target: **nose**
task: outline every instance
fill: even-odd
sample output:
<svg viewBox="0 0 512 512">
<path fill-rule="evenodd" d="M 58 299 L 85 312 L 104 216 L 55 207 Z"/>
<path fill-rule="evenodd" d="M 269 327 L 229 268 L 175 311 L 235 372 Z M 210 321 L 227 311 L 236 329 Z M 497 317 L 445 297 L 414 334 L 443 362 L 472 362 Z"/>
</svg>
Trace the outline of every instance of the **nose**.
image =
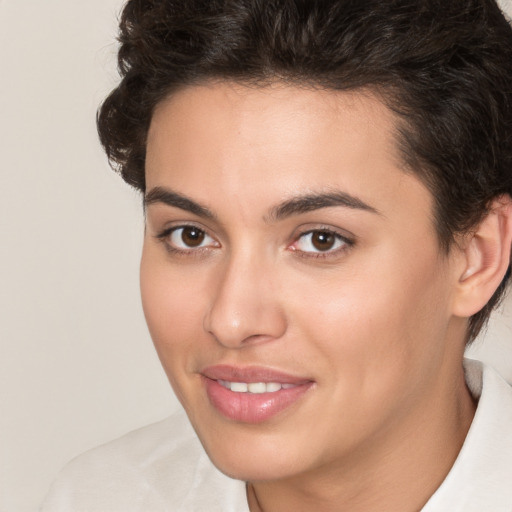
<svg viewBox="0 0 512 512">
<path fill-rule="evenodd" d="M 204 328 L 222 345 L 228 348 L 241 348 L 258 343 L 274 340 L 282 337 L 286 330 L 287 324 L 285 315 L 279 299 L 279 293 L 273 265 L 265 265 L 254 256 L 248 255 L 231 259 L 216 275 L 209 309 L 204 317 Z"/>
</svg>

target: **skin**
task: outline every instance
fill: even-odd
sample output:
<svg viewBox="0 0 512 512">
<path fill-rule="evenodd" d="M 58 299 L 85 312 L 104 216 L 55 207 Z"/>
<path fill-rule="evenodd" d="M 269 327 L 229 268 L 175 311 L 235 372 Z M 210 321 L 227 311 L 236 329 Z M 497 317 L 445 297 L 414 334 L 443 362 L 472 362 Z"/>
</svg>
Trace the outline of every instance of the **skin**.
<svg viewBox="0 0 512 512">
<path fill-rule="evenodd" d="M 279 84 L 263 88 L 250 88 L 227 82 L 185 88 L 157 106 L 148 135 L 146 170 L 147 195 L 159 187 L 185 196 L 213 214 L 209 218 L 183 204 L 172 206 L 154 197 L 146 206 L 146 230 L 141 267 L 141 286 L 144 310 L 154 343 L 169 379 L 212 461 L 226 474 L 248 481 L 248 499 L 252 511 L 418 511 L 442 482 L 458 454 L 474 413 L 474 404 L 464 382 L 462 361 L 467 320 L 461 312 L 460 282 L 468 267 L 465 251 L 455 248 L 447 255 L 441 251 L 433 222 L 431 194 L 415 175 L 404 168 L 394 136 L 397 122 L 387 108 L 371 94 L 307 90 Z M 256 425 L 232 421 L 220 414 L 209 402 L 200 374 L 207 365 L 265 366 L 315 382 L 299 401 L 269 420 Z M 328 206 L 275 219 L 276 205 L 307 194 L 346 193 L 369 207 Z M 311 243 L 311 230 L 335 232 L 333 250 L 319 251 Z M 196 248 L 183 243 L 181 226 L 193 225 L 206 235 Z"/>
</svg>

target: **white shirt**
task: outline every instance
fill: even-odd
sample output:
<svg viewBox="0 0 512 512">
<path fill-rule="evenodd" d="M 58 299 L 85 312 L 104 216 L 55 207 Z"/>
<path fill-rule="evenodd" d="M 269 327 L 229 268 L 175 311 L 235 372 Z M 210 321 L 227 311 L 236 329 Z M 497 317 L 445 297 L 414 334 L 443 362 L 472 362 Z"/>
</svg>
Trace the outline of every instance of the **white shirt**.
<svg viewBox="0 0 512 512">
<path fill-rule="evenodd" d="M 40 512 L 249 512 L 244 482 L 231 479 L 216 469 L 208 458 L 183 412 L 179 411 L 168 419 L 132 432 L 119 439 L 83 454 L 68 464 L 57 478 Z M 512 388 L 494 371 L 478 362 L 465 360 L 466 380 L 473 395 L 479 400 L 475 416 L 461 451 L 446 479 L 420 512 L 512 512 Z"/>
</svg>

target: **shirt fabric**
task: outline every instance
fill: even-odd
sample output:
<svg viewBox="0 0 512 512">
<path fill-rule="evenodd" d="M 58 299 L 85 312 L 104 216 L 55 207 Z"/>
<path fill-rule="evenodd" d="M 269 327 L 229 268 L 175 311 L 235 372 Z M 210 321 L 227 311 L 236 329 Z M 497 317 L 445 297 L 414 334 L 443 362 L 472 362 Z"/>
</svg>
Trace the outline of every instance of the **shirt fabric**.
<svg viewBox="0 0 512 512">
<path fill-rule="evenodd" d="M 228 478 L 213 466 L 192 429 L 184 412 L 180 410 L 167 419 L 130 433 L 117 440 L 89 451 L 70 462 L 59 475 L 42 507 L 40 512 L 249 512 L 244 482 Z M 442 484 L 420 512 L 512 512 L 512 388 L 495 371 L 479 362 L 465 360 L 465 370 L 467 385 L 478 402 L 476 413 L 463 446 L 452 468 Z"/>
</svg>

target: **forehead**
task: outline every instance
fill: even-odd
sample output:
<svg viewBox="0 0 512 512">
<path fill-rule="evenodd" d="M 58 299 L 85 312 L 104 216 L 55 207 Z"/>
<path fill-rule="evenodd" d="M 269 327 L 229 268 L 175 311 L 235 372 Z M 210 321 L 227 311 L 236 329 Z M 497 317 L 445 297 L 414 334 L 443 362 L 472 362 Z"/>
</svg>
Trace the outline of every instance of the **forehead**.
<svg viewBox="0 0 512 512">
<path fill-rule="evenodd" d="M 337 189 L 360 198 L 380 211 L 392 209 L 401 201 L 407 203 L 413 191 L 417 194 L 416 203 L 402 206 L 421 209 L 424 215 L 431 217 L 431 195 L 419 180 L 405 169 L 396 139 L 397 123 L 395 116 L 377 97 L 368 91 L 346 92 L 295 87 L 279 84 L 258 88 L 231 83 L 213 83 L 200 86 L 187 87 L 169 97 L 156 108 L 148 135 L 146 170 L 148 190 L 156 186 L 167 186 L 193 197 L 206 204 L 211 203 L 213 192 L 232 198 L 243 198 L 245 209 L 261 207 L 261 198 L 276 203 L 297 192 L 314 192 Z"/>
<path fill-rule="evenodd" d="M 396 117 L 370 90 L 340 91 L 292 86 L 277 82 L 264 87 L 254 87 L 232 82 L 214 82 L 196 86 L 186 87 L 172 94 L 156 107 L 149 132 L 149 145 L 158 138 L 169 136 L 175 141 L 189 142 L 192 130 L 198 139 L 205 135 L 213 143 L 228 136 L 236 136 L 240 144 L 251 142 L 253 148 L 265 143 L 267 153 L 285 152 L 286 148 L 298 141 L 309 139 L 311 145 L 315 143 L 329 142 L 328 132 L 358 146 L 369 143 L 369 137 L 373 140 L 372 146 L 385 149 L 389 157 L 395 159 L 397 165 L 403 165 L 395 143 Z"/>
</svg>

